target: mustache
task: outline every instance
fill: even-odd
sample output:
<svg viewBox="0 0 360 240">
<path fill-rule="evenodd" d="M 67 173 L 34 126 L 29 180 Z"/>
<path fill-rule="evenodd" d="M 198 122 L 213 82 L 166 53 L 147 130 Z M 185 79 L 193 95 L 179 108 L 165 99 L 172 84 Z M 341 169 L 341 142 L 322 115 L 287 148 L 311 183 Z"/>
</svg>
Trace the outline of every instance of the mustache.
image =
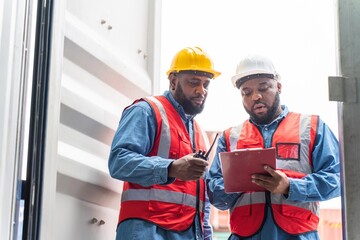
<svg viewBox="0 0 360 240">
<path fill-rule="evenodd" d="M 206 94 L 202 94 L 197 92 L 197 94 L 196 92 L 194 97 L 191 98 L 204 98 L 208 95 Z"/>
<path fill-rule="evenodd" d="M 252 110 L 254 110 L 256 105 L 261 104 L 265 106 L 265 107 L 269 107 L 266 103 L 261 101 L 262 100 L 258 100 L 252 105 L 251 109 L 252 107 Z"/>
<path fill-rule="evenodd" d="M 190 98 L 193 99 L 200 99 L 205 100 L 207 96 L 208 95 L 204 95 L 200 93 L 198 93 L 194 96 Z"/>
</svg>

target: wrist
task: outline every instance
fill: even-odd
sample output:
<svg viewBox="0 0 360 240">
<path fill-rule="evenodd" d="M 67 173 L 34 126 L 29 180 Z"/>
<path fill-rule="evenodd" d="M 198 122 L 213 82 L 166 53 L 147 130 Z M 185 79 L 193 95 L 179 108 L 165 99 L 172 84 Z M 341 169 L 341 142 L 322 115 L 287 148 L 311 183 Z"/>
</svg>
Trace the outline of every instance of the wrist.
<svg viewBox="0 0 360 240">
<path fill-rule="evenodd" d="M 173 169 L 173 165 L 172 165 L 174 161 L 171 161 L 169 165 L 168 166 L 168 178 L 175 178 L 174 172 Z"/>
</svg>

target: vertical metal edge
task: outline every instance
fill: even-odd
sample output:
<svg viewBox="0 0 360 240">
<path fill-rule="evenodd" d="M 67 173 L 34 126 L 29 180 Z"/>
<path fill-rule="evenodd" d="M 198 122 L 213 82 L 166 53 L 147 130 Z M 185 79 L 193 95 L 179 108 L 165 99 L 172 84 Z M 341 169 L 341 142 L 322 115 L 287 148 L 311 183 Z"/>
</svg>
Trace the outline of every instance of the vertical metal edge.
<svg viewBox="0 0 360 240">
<path fill-rule="evenodd" d="M 54 212 L 52 209 L 56 209 L 56 189 L 57 175 L 58 153 L 58 135 L 60 120 L 60 100 L 61 84 L 63 60 L 65 23 L 66 1 L 53 1 L 52 31 L 51 42 L 52 47 L 50 53 L 50 64 L 48 97 L 46 128 L 46 147 L 44 155 L 45 160 L 43 180 L 42 203 L 41 210 L 42 214 L 40 223 L 41 227 L 39 234 L 40 238 L 45 240 L 54 238 L 55 229 Z"/>
</svg>

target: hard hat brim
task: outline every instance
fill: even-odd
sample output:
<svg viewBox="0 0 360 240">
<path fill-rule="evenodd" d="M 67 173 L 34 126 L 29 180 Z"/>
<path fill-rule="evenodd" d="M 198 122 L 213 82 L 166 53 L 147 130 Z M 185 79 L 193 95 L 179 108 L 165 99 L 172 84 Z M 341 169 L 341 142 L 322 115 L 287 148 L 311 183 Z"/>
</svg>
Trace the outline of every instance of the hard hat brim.
<svg viewBox="0 0 360 240">
<path fill-rule="evenodd" d="M 199 69 L 172 69 L 168 70 L 166 74 L 167 74 L 168 77 L 171 73 L 178 73 L 182 71 L 192 71 L 197 72 L 195 71 L 205 72 L 213 75 L 212 79 L 216 79 L 215 78 L 221 75 L 221 72 L 215 71 L 216 70 L 210 71 L 207 69 L 203 69 L 197 68 Z"/>
<path fill-rule="evenodd" d="M 276 81 L 278 76 L 276 73 L 268 71 L 260 70 L 254 70 L 252 71 L 247 71 L 249 72 L 234 75 L 231 79 L 234 86 L 235 88 L 237 84 L 236 84 L 238 80 L 244 79 L 244 81 L 241 84 L 250 79 L 245 79 L 246 77 L 253 75 L 272 75 L 275 80 L 276 77 Z"/>
</svg>

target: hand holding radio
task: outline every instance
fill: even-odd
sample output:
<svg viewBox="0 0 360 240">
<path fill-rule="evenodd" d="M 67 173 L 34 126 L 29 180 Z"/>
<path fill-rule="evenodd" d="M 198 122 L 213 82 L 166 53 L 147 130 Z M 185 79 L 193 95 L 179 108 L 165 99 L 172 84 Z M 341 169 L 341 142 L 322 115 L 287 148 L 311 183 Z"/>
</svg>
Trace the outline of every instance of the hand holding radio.
<svg viewBox="0 0 360 240">
<path fill-rule="evenodd" d="M 199 158 L 200 158 L 207 161 L 210 153 L 215 143 L 218 136 L 218 133 L 217 133 L 213 141 L 211 146 L 208 151 L 208 152 L 200 150 L 194 155 L 194 157 Z"/>
<path fill-rule="evenodd" d="M 209 163 L 207 162 L 209 155 L 218 135 L 217 134 L 210 148 L 207 152 L 200 150 L 194 154 L 192 153 L 182 157 L 172 162 L 169 168 L 168 176 L 176 178 L 185 181 L 193 180 L 197 180 L 203 176 Z"/>
</svg>

